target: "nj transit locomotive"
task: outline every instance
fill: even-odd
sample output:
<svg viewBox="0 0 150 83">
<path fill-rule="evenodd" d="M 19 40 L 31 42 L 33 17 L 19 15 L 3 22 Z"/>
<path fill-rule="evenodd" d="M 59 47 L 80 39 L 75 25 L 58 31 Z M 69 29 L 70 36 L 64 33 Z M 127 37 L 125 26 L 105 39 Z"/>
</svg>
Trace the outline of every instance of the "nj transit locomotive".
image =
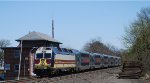
<svg viewBox="0 0 150 83">
<path fill-rule="evenodd" d="M 89 69 L 100 68 L 106 67 L 104 68 L 118 66 L 120 65 L 120 57 L 113 56 L 101 54 L 96 53 L 82 52 L 81 52 L 77 50 L 73 50 L 64 48 L 50 47 L 41 47 L 39 48 L 38 48 L 35 54 L 34 65 L 34 73 L 38 76 L 49 75 L 57 73 L 64 71 L 70 71 L 68 72 L 79 71 L 85 70 Z"/>
</svg>

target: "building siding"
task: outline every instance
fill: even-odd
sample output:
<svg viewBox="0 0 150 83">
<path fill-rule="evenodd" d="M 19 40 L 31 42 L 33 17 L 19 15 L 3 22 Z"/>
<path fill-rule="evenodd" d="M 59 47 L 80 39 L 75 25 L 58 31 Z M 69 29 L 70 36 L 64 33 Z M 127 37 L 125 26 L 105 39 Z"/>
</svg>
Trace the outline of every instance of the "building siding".
<svg viewBox="0 0 150 83">
<path fill-rule="evenodd" d="M 18 48 L 8 48 L 4 50 L 4 55 L 5 53 L 4 60 L 5 63 L 4 66 L 7 64 L 10 64 L 10 70 L 6 70 L 5 68 L 6 72 L 6 79 L 15 79 L 18 75 L 18 71 L 15 71 L 14 65 L 17 64 L 19 64 L 20 57 L 15 57 L 14 52 L 16 50 L 21 50 Z M 25 76 L 25 77 L 30 75 L 29 70 L 30 72 L 29 67 L 30 67 L 29 62 L 30 58 L 29 60 L 30 49 L 32 48 L 23 48 L 22 54 L 21 65 L 21 69 L 20 76 Z"/>
</svg>

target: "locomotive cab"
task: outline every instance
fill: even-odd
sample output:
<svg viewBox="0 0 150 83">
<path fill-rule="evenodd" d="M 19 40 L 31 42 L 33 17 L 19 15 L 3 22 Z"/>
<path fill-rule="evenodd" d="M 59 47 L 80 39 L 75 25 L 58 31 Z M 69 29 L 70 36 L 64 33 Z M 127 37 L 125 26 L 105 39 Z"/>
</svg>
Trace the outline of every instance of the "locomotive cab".
<svg viewBox="0 0 150 83">
<path fill-rule="evenodd" d="M 73 70 L 74 69 L 76 64 L 75 59 L 75 55 L 72 51 L 72 50 L 64 48 L 52 47 L 41 47 L 37 49 L 35 54 L 34 67 L 34 73 L 38 75 L 36 76 L 43 76 L 43 75 L 45 76 L 57 73 L 63 71 Z"/>
<path fill-rule="evenodd" d="M 39 74 L 44 73 L 42 74 L 46 73 L 45 74 L 49 71 L 46 70 L 49 69 L 51 66 L 52 50 L 52 48 L 48 47 L 42 47 L 38 48 L 35 54 L 34 65 L 34 72 L 37 74 Z"/>
<path fill-rule="evenodd" d="M 39 69 L 46 69 L 51 66 L 50 65 L 51 60 L 50 62 L 52 54 L 52 49 L 51 48 L 41 47 L 38 49 L 37 50 L 35 55 L 35 59 L 34 63 L 36 68 Z"/>
</svg>

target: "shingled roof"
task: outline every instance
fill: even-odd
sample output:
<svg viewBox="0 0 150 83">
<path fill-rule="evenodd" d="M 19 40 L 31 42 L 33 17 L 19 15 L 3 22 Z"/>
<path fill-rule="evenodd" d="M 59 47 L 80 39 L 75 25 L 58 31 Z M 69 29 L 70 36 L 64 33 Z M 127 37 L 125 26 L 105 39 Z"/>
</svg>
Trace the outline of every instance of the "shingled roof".
<svg viewBox="0 0 150 83">
<path fill-rule="evenodd" d="M 29 41 L 40 40 L 44 40 L 53 42 L 57 43 L 62 44 L 62 43 L 55 39 L 51 37 L 46 34 L 38 32 L 32 31 L 34 32 L 31 32 L 24 36 L 16 40 L 17 41 L 25 41 L 23 40 Z"/>
</svg>

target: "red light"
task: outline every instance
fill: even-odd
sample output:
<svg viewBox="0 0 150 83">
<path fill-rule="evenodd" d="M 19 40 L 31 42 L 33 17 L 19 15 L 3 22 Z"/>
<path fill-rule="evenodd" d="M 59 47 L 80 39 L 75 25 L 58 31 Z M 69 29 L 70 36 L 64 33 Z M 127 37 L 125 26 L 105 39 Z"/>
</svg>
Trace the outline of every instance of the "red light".
<svg viewBox="0 0 150 83">
<path fill-rule="evenodd" d="M 40 62 L 40 60 L 34 60 L 35 65 L 36 64 L 39 64 Z"/>
<path fill-rule="evenodd" d="M 46 63 L 49 64 L 52 62 L 50 60 L 52 59 L 46 59 Z"/>
</svg>

